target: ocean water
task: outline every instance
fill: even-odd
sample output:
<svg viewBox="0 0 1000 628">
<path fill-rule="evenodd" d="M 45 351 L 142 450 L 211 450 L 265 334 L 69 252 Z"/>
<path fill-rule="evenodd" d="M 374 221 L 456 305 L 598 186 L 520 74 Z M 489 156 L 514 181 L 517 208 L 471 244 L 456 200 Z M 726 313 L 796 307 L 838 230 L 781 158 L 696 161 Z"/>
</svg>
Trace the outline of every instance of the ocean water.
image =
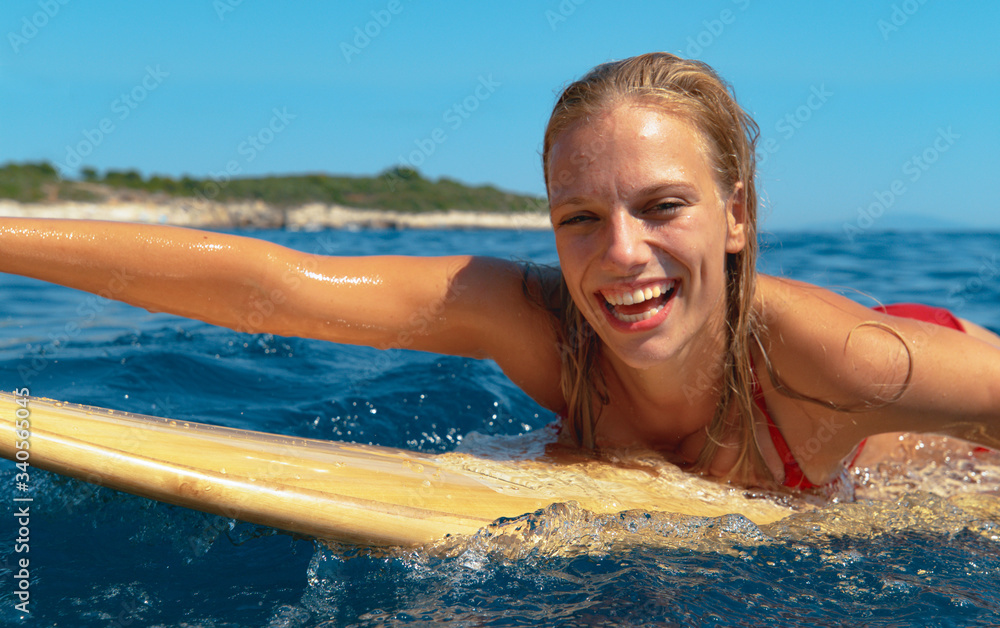
<svg viewBox="0 0 1000 628">
<path fill-rule="evenodd" d="M 862 494 L 881 498 L 833 503 L 769 526 L 757 526 L 738 516 L 711 519 L 635 513 L 600 517 L 563 504 L 432 549 L 394 553 L 326 545 L 277 531 L 127 495 L 40 471 L 31 472 L 30 615 L 16 611 L 17 527 L 11 515 L 0 526 L 0 624 L 14 626 L 270 626 L 277 627 L 419 625 L 470 626 L 862 626 L 983 626 L 1000 624 L 1000 467 L 995 458 L 970 456 L 931 442 L 917 444 L 919 464 L 894 464 L 855 473 Z M 437 452 L 453 451 L 471 433 L 515 436 L 540 430 L 554 419 L 511 385 L 492 363 L 402 351 L 385 352 L 268 335 L 246 335 L 179 318 L 145 311 L 27 279 L 0 275 L 0 383 L 5 391 L 28 386 L 31 394 L 141 413 L 317 438 L 355 441 Z M 761 269 L 835 288 L 866 303 L 916 301 L 950 307 L 956 314 L 1000 331 L 1000 234 L 866 233 L 850 241 L 843 234 L 778 233 L 764 235 Z M 384 231 L 250 232 L 305 252 L 425 254 L 474 253 L 550 262 L 556 259 L 551 234 L 513 231 Z M 16 495 L 13 463 L 2 461 L 0 488 L 9 513 Z"/>
</svg>

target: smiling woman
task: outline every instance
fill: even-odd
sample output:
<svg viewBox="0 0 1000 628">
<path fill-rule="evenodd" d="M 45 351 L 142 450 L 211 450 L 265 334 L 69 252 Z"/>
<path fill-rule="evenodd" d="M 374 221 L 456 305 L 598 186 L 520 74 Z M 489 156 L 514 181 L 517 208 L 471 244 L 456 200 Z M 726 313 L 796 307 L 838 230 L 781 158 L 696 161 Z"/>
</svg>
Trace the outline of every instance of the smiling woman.
<svg viewBox="0 0 1000 628">
<path fill-rule="evenodd" d="M 545 135 L 544 165 L 560 268 L 542 268 L 487 257 L 342 257 L 306 254 L 260 240 L 168 227 L 79 221 L 3 220 L 0 224 L 0 269 L 98 293 L 124 272 L 129 278 L 111 297 L 154 311 L 165 311 L 236 329 L 392 349 L 404 348 L 495 360 L 507 376 L 539 403 L 564 417 L 563 441 L 595 449 L 652 448 L 693 471 L 752 485 L 820 486 L 838 478 L 865 438 L 904 430 L 950 434 L 992 447 L 1000 446 L 1000 338 L 981 328 L 933 310 L 872 311 L 822 288 L 756 274 L 755 124 L 733 99 L 726 85 L 707 65 L 658 52 L 599 67 L 563 91 Z"/>
<path fill-rule="evenodd" d="M 765 467 L 754 446 L 748 341 L 752 333 L 750 299 L 754 291 L 756 200 L 753 159 L 757 127 L 730 96 L 724 83 L 705 65 L 662 54 L 645 56 L 599 67 L 563 92 L 547 128 L 543 158 L 561 264 L 573 305 L 564 317 L 585 317 L 607 348 L 607 368 L 576 359 L 563 364 L 567 372 L 576 371 L 570 423 L 584 443 L 594 446 L 598 411 L 590 408 L 589 392 L 595 369 L 621 383 L 625 371 L 643 370 L 643 380 L 633 382 L 632 399 L 645 401 L 648 419 L 643 419 L 634 401 L 620 411 L 632 420 L 605 422 L 604 437 L 614 442 L 642 440 L 680 452 L 692 463 L 692 452 L 701 451 L 697 467 L 706 468 L 715 458 L 718 444 L 732 434 L 728 413 L 734 403 L 740 406 L 738 457 L 728 463 L 745 479 Z M 617 302 L 622 295 L 656 286 L 663 294 L 659 301 L 625 311 Z M 713 372 L 712 393 L 690 395 L 707 371 Z M 669 320 L 672 332 L 657 345 L 647 333 Z M 577 349 L 579 354 L 597 355 L 597 346 Z M 713 417 L 705 442 L 705 413 Z M 668 423 L 656 418 L 666 412 L 674 418 Z M 581 286 L 584 271 L 591 286 Z"/>
<path fill-rule="evenodd" d="M 697 132 L 681 118 L 640 104 L 621 104 L 596 119 L 566 129 L 550 150 L 549 168 L 564 171 L 579 163 L 577 177 L 550 195 L 557 244 L 564 277 L 573 301 L 607 348 L 608 366 L 619 381 L 627 370 L 644 370 L 641 395 L 659 405 L 671 399 L 685 399 L 685 406 L 674 411 L 675 421 L 657 428 L 660 440 L 678 443 L 690 434 L 704 410 L 677 393 L 691 385 L 705 359 L 722 354 L 729 343 L 726 330 L 726 256 L 740 254 L 745 247 L 745 209 L 741 184 L 733 185 L 729 198 L 723 198 Z M 607 149 L 595 154 L 587 150 L 597 137 L 605 139 Z M 669 317 L 670 335 L 646 334 L 660 327 Z M 617 422 L 609 429 L 620 432 L 625 423 Z"/>
<path fill-rule="evenodd" d="M 736 103 L 723 81 L 706 65 L 665 54 L 651 54 L 600 66 L 562 93 L 547 127 L 543 159 L 562 274 L 537 275 L 551 284 L 535 293 L 563 296 L 545 299 L 560 321 L 563 393 L 568 405 L 566 439 L 591 447 L 648 445 L 673 453 L 677 462 L 753 484 L 774 481 L 797 487 L 816 486 L 839 476 L 865 437 L 879 432 L 880 411 L 898 429 L 917 429 L 902 397 L 909 387 L 937 386 L 929 379 L 914 380 L 914 368 L 948 359 L 948 346 L 924 347 L 911 324 L 897 317 L 886 320 L 828 292 L 756 275 L 755 123 Z M 980 432 L 979 441 L 997 445 L 996 407 L 998 391 L 998 337 L 966 321 L 949 327 L 976 336 L 976 343 L 950 333 L 934 334 L 939 342 L 967 346 L 989 370 L 985 391 L 976 391 L 993 426 Z M 831 422 L 858 410 L 871 410 L 859 429 L 830 430 Z M 801 348 L 788 343 L 784 325 L 797 329 L 804 324 Z M 766 365 L 770 381 L 762 388 L 752 365 Z M 896 308 L 899 316 L 920 318 L 920 310 Z M 825 433 L 823 451 L 813 449 L 819 431 Z M 940 408 L 934 416 L 939 422 L 948 412 Z M 926 431 L 947 430 L 943 422 Z M 840 354 L 826 347 L 844 347 Z"/>
</svg>

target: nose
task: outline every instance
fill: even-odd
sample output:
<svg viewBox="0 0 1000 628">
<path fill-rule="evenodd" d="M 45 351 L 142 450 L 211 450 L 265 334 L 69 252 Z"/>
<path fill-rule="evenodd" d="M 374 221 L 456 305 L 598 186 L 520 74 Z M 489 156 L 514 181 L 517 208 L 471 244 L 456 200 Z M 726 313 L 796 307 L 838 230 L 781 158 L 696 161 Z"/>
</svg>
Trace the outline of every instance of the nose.
<svg viewBox="0 0 1000 628">
<path fill-rule="evenodd" d="M 646 229 L 643 221 L 634 216 L 629 211 L 622 210 L 612 212 L 607 219 L 604 258 L 605 269 L 621 274 L 634 274 L 641 270 L 650 260 L 652 253 L 646 238 Z"/>
</svg>

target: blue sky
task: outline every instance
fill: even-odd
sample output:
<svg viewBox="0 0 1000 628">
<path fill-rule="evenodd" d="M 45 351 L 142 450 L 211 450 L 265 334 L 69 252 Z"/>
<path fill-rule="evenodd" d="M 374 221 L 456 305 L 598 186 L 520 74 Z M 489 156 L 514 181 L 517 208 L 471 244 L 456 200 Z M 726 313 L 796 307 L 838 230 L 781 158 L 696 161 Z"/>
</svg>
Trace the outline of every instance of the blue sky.
<svg viewBox="0 0 1000 628">
<path fill-rule="evenodd" d="M 996 182 L 1000 89 L 1000 3 L 921 0 L 820 3 L 743 0 L 628 2 L 577 0 L 436 3 L 399 0 L 344 2 L 264 2 L 260 0 L 178 0 L 171 2 L 52 0 L 4 0 L 0 13 L 0 162 L 42 160 L 64 165 L 68 176 L 76 176 L 80 165 L 153 174 L 208 176 L 316 172 L 369 175 L 406 161 L 427 175 L 542 195 L 539 155 L 543 128 L 558 89 L 600 62 L 659 49 L 711 63 L 734 87 L 740 102 L 756 117 L 762 132 L 760 179 L 766 229 L 903 220 L 912 214 L 1000 230 Z"/>
</svg>

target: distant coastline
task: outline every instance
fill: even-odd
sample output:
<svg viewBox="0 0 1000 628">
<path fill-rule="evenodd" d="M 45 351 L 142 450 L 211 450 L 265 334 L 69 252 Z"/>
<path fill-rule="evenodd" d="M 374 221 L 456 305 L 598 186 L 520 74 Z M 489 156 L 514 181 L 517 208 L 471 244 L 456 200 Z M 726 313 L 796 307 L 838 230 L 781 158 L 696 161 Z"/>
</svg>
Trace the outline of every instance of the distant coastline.
<svg viewBox="0 0 1000 628">
<path fill-rule="evenodd" d="M 44 162 L 0 165 L 0 216 L 94 219 L 163 224 L 207 228 L 313 229 L 338 228 L 450 228 L 549 229 L 546 199 L 503 191 L 489 185 L 470 186 L 444 177 L 433 182 L 415 170 L 397 167 L 372 177 L 351 177 L 316 174 L 231 178 L 224 176 L 201 179 L 152 176 L 145 178 L 136 171 L 108 171 L 102 174 L 91 168 L 81 168 L 79 180 L 62 178 L 51 164 Z"/>
<path fill-rule="evenodd" d="M 259 201 L 222 203 L 173 199 L 165 201 L 78 202 L 72 201 L 29 203 L 0 199 L 0 217 L 59 218 L 105 220 L 216 229 L 235 228 L 308 230 L 351 228 L 487 229 L 542 230 L 550 228 L 549 215 L 538 212 L 499 213 L 464 210 L 434 211 L 416 213 L 386 210 L 362 209 L 316 203 L 309 203 L 295 207 L 274 207 Z"/>
</svg>

